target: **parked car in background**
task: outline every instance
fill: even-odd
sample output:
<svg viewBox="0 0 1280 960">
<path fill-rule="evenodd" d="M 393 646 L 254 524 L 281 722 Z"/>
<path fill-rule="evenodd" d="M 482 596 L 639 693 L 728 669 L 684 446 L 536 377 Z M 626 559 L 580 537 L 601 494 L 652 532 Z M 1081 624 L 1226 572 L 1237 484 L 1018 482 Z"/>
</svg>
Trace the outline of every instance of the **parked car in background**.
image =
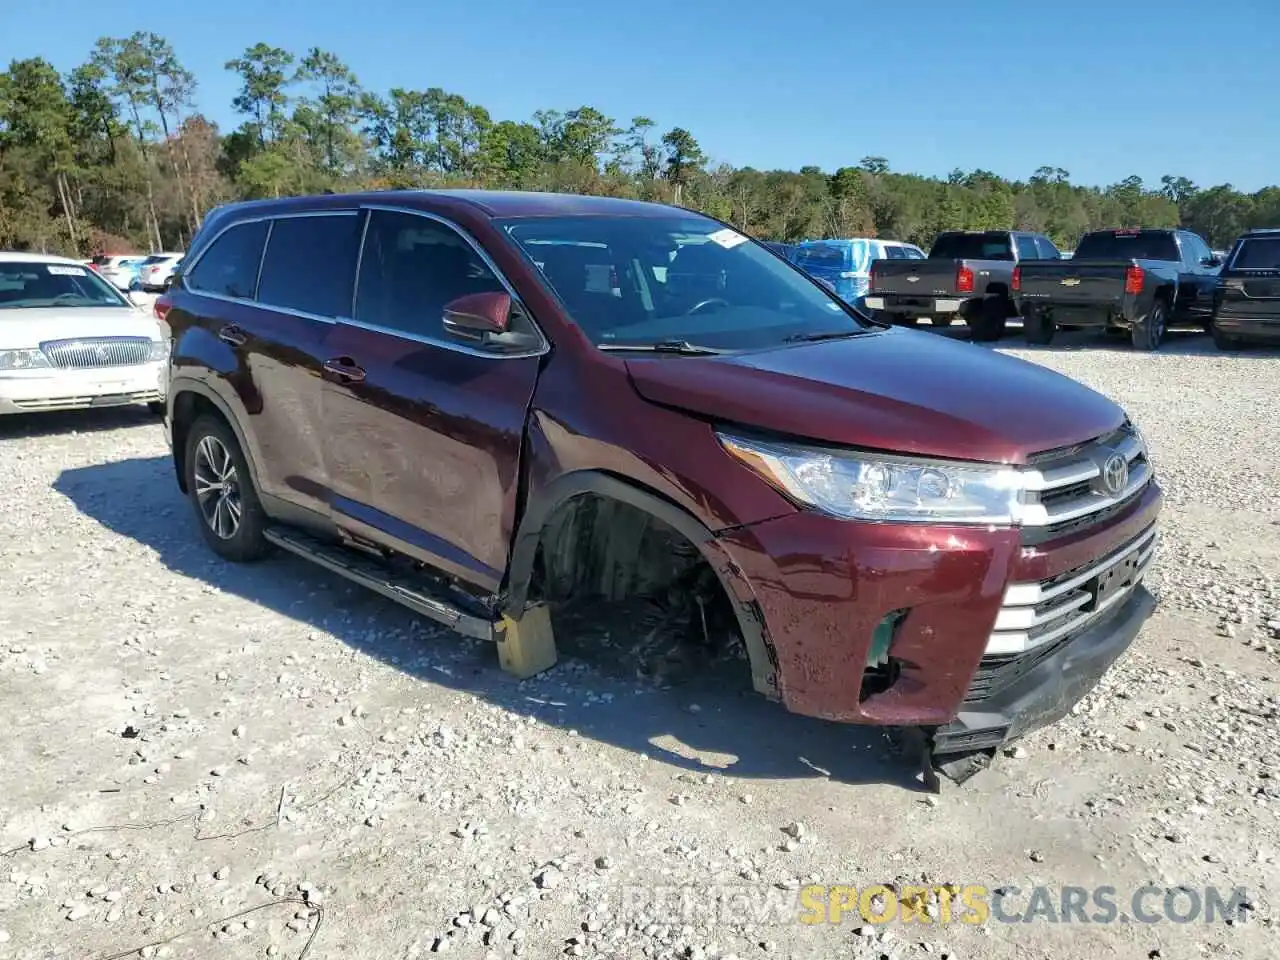
<svg viewBox="0 0 1280 960">
<path fill-rule="evenodd" d="M 914 245 L 899 241 L 864 238 L 803 241 L 795 246 L 794 262 L 807 273 L 824 282 L 846 302 L 858 304 L 867 293 L 871 264 L 878 259 L 924 259 L 925 253 Z"/>
<path fill-rule="evenodd" d="M 1023 319 L 1025 337 L 1030 344 L 1049 344 L 1060 325 L 1127 332 L 1135 349 L 1156 350 L 1170 325 L 1189 324 L 1208 331 L 1220 264 L 1203 239 L 1189 231 L 1177 229 L 1122 229 L 1094 231 L 1083 236 L 1071 261 L 1020 265 L 1015 275 L 1014 290 Z"/>
<path fill-rule="evenodd" d="M 938 766 L 962 775 L 1004 742 L 1064 715 L 1131 642 L 1155 603 L 1140 583 L 1153 555 L 1161 497 L 1142 437 L 1112 400 L 1034 363 L 874 323 L 737 230 L 686 209 L 614 198 L 509 192 L 416 190 L 259 201 L 211 211 L 158 309 L 172 332 L 167 424 L 177 477 L 205 543 L 228 561 L 253 561 L 278 546 L 362 584 L 462 633 L 494 642 L 502 666 L 525 677 L 555 663 L 555 635 L 574 610 L 649 610 L 696 651 L 743 650 L 756 689 L 798 713 L 837 721 L 923 728 Z"/>
<path fill-rule="evenodd" d="M 90 266 L 118 289 L 127 290 L 139 266 L 147 256 L 142 254 L 129 254 L 125 255 L 102 255 L 96 256 L 89 261 Z"/>
<path fill-rule="evenodd" d="M 0 253 L 0 414 L 98 407 L 145 403 L 160 411 L 167 344 L 154 317 L 140 308 L 93 270 L 76 260 L 25 253 Z"/>
<path fill-rule="evenodd" d="M 1018 314 L 1010 291 L 1015 266 L 1024 261 L 1059 260 L 1059 251 L 1049 238 L 1041 234 L 1011 231 L 954 231 L 939 234 L 924 262 L 880 260 L 873 265 L 866 307 L 883 313 L 890 322 L 910 325 L 927 316 L 935 326 L 949 326 L 957 316 L 965 320 L 974 341 L 995 341 L 1004 335 L 1008 320 Z"/>
<path fill-rule="evenodd" d="M 1060 259 L 1072 259 L 1074 255 L 1074 250 L 1070 250 L 1066 251 L 1060 251 Z"/>
<path fill-rule="evenodd" d="M 1236 350 L 1252 343 L 1280 345 L 1280 228 L 1250 230 L 1239 238 L 1225 257 L 1223 266 L 1217 276 L 1211 322 L 1211 330 L 1215 344 L 1221 350 Z"/>
<path fill-rule="evenodd" d="M 159 292 L 165 289 L 178 264 L 183 258 L 183 253 L 155 253 L 147 257 L 139 269 L 138 279 L 143 290 L 147 292 Z"/>
</svg>

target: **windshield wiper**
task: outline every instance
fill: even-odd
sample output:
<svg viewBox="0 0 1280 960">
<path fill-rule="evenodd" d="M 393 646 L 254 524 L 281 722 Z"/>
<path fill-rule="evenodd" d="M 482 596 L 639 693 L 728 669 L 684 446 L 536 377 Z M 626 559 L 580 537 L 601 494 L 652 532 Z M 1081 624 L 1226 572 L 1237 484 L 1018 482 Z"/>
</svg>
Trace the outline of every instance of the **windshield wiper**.
<svg viewBox="0 0 1280 960">
<path fill-rule="evenodd" d="M 726 352 L 720 349 L 694 344 L 686 340 L 673 339 L 654 343 L 629 344 L 603 343 L 598 345 L 598 349 L 605 351 L 631 351 L 665 353 L 672 353 L 684 355 L 716 355 Z"/>
<path fill-rule="evenodd" d="M 868 332 L 864 330 L 844 330 L 842 331 L 829 331 L 806 334 L 798 334 L 785 337 L 783 341 L 788 343 L 807 342 L 815 342 L 848 338 L 864 335 Z"/>
</svg>

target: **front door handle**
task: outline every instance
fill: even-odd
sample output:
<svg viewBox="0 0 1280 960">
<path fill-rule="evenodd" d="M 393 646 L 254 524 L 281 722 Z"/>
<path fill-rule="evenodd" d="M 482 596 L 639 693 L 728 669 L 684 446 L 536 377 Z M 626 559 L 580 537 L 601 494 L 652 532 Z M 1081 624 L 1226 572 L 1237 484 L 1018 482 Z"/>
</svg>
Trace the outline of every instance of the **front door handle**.
<svg viewBox="0 0 1280 960">
<path fill-rule="evenodd" d="M 359 382 L 365 379 L 366 371 L 357 365 L 351 357 L 340 357 L 328 360 L 322 365 L 325 371 L 334 375 L 347 382 Z"/>
<path fill-rule="evenodd" d="M 226 324 L 218 331 L 218 338 L 233 346 L 243 346 L 247 341 L 247 336 L 242 329 L 234 324 Z"/>
</svg>

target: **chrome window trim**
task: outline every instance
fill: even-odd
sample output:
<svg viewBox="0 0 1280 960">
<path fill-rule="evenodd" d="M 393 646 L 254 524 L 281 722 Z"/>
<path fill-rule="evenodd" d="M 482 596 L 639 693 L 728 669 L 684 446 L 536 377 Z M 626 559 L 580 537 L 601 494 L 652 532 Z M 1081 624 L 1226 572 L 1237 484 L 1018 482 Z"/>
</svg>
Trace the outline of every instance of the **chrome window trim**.
<svg viewBox="0 0 1280 960">
<path fill-rule="evenodd" d="M 236 218 L 219 230 L 197 253 L 189 268 L 182 271 L 178 281 L 184 291 L 192 295 L 228 303 L 265 309 L 328 325 L 341 324 L 467 355 L 495 359 L 523 359 L 543 356 L 551 351 L 551 343 L 505 275 L 479 243 L 458 225 L 436 213 L 398 205 L 368 203 L 351 209 L 303 211 Z M 455 232 L 483 261 L 519 308 L 539 338 L 539 346 L 525 351 L 506 353 L 478 348 L 462 343 L 380 326 L 353 318 L 363 260 L 365 243 L 372 210 L 411 215 L 432 221 Z M 357 216 L 364 215 L 350 307 L 351 316 L 326 317 L 258 301 L 256 295 L 273 220 L 320 216 Z M 260 258 L 253 299 L 235 297 L 196 289 L 188 284 L 188 275 L 222 236 L 236 227 L 263 221 L 268 222 L 268 231 Z"/>
</svg>

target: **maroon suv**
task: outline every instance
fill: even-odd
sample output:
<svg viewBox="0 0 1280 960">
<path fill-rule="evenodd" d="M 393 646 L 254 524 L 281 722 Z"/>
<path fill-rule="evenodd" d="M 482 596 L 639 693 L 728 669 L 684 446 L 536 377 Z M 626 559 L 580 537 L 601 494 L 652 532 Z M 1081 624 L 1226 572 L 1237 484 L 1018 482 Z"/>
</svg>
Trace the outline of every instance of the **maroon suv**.
<svg viewBox="0 0 1280 960">
<path fill-rule="evenodd" d="M 1153 555 L 1161 497 L 1142 437 L 1113 401 L 1042 367 L 930 334 L 879 326 L 763 246 L 722 223 L 680 208 L 606 198 L 478 191 L 414 191 L 309 197 L 231 205 L 212 212 L 157 310 L 172 332 L 167 425 L 178 475 L 209 545 L 227 560 L 255 560 L 275 545 L 305 556 L 469 635 L 495 640 L 504 666 L 523 677 L 553 664 L 560 605 L 592 597 L 681 596 L 701 613 L 689 642 L 713 642 L 705 624 L 719 616 L 746 652 L 756 689 L 801 715 L 919 730 L 945 772 L 1067 712 L 1129 644 L 1154 606 L 1140 581 Z"/>
</svg>

